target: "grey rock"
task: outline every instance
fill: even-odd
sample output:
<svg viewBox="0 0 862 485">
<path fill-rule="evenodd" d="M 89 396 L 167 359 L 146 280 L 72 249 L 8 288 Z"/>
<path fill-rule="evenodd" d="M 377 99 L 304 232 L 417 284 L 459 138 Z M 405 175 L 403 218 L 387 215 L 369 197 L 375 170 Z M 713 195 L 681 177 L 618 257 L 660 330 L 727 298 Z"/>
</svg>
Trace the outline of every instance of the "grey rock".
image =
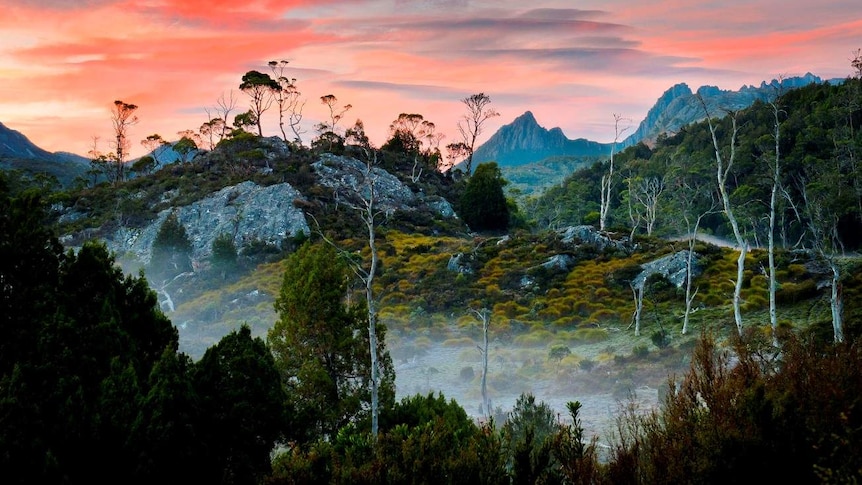
<svg viewBox="0 0 862 485">
<path fill-rule="evenodd" d="M 389 215 L 397 210 L 410 211 L 425 207 L 429 207 L 443 218 L 457 218 L 456 214 L 449 202 L 438 196 L 427 196 L 421 193 L 417 194 L 393 175 L 378 167 L 372 167 L 371 171 L 375 178 L 376 206 Z M 363 197 L 368 197 L 368 186 L 365 181 L 367 166 L 364 162 L 348 157 L 325 154 L 312 165 L 320 184 L 333 190 L 336 194 L 336 200 L 349 204 L 362 204 L 356 198 L 356 193 Z"/>
<path fill-rule="evenodd" d="M 607 234 L 600 231 L 590 225 L 582 225 L 578 226 L 571 226 L 557 230 L 557 232 L 563 243 L 572 245 L 587 244 L 595 246 L 598 250 L 604 250 L 609 248 L 623 250 L 627 251 L 631 249 L 627 238 L 620 240 L 611 239 Z"/>
<path fill-rule="evenodd" d="M 470 265 L 469 262 L 470 257 L 462 253 L 458 253 L 458 254 L 451 256 L 448 262 L 447 266 L 447 270 L 458 273 L 468 274 L 472 274 L 473 270 Z"/>
<path fill-rule="evenodd" d="M 210 257 L 212 241 L 223 233 L 233 234 L 235 246 L 240 250 L 252 242 L 261 242 L 281 249 L 283 241 L 300 233 L 309 234 L 310 230 L 304 213 L 293 205 L 295 200 L 304 200 L 303 195 L 287 183 L 263 187 L 247 180 L 235 186 L 224 188 L 206 198 L 183 207 L 174 208 L 179 222 L 184 226 L 192 245 L 192 259 L 197 262 Z M 149 262 L 152 244 L 160 227 L 171 211 L 169 209 L 161 212 L 153 222 L 142 228 L 123 227 L 117 230 L 112 237 L 105 240 L 109 248 L 120 254 L 131 253 L 144 264 Z"/>
<path fill-rule="evenodd" d="M 670 282 L 678 288 L 682 287 L 686 282 L 688 250 L 682 250 L 646 263 L 640 266 L 644 269 L 633 279 L 632 284 L 635 288 L 642 288 L 647 279 L 654 274 L 660 274 L 667 278 Z M 695 277 L 701 274 L 702 270 L 697 253 L 694 253 L 692 257 L 692 276 Z"/>
<path fill-rule="evenodd" d="M 575 260 L 572 256 L 565 254 L 559 254 L 551 257 L 545 262 L 540 265 L 547 269 L 556 269 L 564 271 L 568 271 L 574 264 Z"/>
</svg>

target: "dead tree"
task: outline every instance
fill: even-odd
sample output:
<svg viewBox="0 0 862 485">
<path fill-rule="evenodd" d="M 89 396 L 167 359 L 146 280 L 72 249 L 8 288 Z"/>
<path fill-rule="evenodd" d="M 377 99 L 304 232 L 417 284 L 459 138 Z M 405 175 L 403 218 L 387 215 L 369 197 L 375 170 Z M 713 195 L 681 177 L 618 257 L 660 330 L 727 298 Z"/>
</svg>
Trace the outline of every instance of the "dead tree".
<svg viewBox="0 0 862 485">
<path fill-rule="evenodd" d="M 488 360 L 489 342 L 489 329 L 491 318 L 491 312 L 486 308 L 480 309 L 470 309 L 470 311 L 478 321 L 482 323 L 483 339 L 483 345 L 479 349 L 483 359 L 483 369 L 481 381 L 482 409 L 486 416 L 490 416 L 492 413 L 488 396 L 487 389 Z"/>
<path fill-rule="evenodd" d="M 620 128 L 620 122 L 624 120 L 620 114 L 614 114 L 614 127 L 615 134 L 611 149 L 607 174 L 603 175 L 601 180 L 600 207 L 600 230 L 606 230 L 607 217 L 609 212 L 611 195 L 614 183 L 613 179 L 614 175 L 614 158 L 617 144 L 622 134 L 630 127 Z"/>
<path fill-rule="evenodd" d="M 734 163 L 736 151 L 736 141 L 738 133 L 737 112 L 727 111 L 731 121 L 731 138 L 729 144 L 729 154 L 726 160 L 722 153 L 714 126 L 704 99 L 698 95 L 697 97 L 701 104 L 706 115 L 706 119 L 711 136 L 715 155 L 717 184 L 721 198 L 724 213 L 733 230 L 739 252 L 739 256 L 737 260 L 737 276 L 734 289 L 733 304 L 734 317 L 739 335 L 742 336 L 741 293 L 744 275 L 744 264 L 748 249 L 748 244 L 742 233 L 738 222 L 733 212 L 727 187 L 727 180 Z"/>
</svg>

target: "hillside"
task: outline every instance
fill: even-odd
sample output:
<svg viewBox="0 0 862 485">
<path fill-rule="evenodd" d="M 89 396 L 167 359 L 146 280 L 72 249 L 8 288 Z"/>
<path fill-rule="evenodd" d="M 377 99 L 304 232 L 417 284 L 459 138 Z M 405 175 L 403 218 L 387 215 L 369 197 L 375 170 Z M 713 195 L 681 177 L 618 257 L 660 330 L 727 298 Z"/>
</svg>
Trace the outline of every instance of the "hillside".
<svg viewBox="0 0 862 485">
<path fill-rule="evenodd" d="M 70 186 L 77 178 L 85 177 L 89 166 L 89 160 L 73 154 L 61 152 L 51 153 L 36 146 L 24 135 L 7 127 L 0 122 L 0 169 L 7 170 L 19 170 L 30 175 L 47 174 L 55 178 L 63 186 Z"/>
</svg>

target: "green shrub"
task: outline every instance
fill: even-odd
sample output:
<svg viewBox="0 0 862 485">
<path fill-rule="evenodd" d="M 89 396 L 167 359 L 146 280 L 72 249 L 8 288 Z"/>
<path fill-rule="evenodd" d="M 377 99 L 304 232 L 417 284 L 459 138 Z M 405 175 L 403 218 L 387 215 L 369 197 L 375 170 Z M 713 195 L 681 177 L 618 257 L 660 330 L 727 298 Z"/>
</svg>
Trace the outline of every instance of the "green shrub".
<svg viewBox="0 0 862 485">
<path fill-rule="evenodd" d="M 641 359 L 645 359 L 649 354 L 649 348 L 645 345 L 637 345 L 632 348 L 632 354 L 634 358 Z"/>
</svg>

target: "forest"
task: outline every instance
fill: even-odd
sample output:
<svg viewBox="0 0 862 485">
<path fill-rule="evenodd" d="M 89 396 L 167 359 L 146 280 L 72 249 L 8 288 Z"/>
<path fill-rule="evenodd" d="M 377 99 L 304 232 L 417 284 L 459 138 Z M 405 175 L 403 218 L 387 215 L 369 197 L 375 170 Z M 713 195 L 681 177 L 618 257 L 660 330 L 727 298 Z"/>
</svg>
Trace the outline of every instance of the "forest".
<svg viewBox="0 0 862 485">
<path fill-rule="evenodd" d="M 335 115 L 308 149 L 298 144 L 280 158 L 268 156 L 267 142 L 250 122 L 202 154 L 132 176 L 109 171 L 110 157 L 93 158 L 104 179 L 66 189 L 12 171 L 0 175 L 0 438 L 0 472 L 7 483 L 540 483 L 714 483 L 737 482 L 852 483 L 862 478 L 860 312 L 859 237 L 862 220 L 862 134 L 862 79 L 854 77 L 839 85 L 814 85 L 784 93 L 740 112 L 720 113 L 649 145 L 638 144 L 574 174 L 534 199 L 506 197 L 501 173 L 495 164 L 483 164 L 457 178 L 437 171 L 441 152 L 424 148 L 405 118 L 393 123 L 393 137 L 378 149 L 363 142 L 359 131 L 337 133 Z M 669 379 L 658 410 L 621 412 L 610 445 L 586 434 L 580 420 L 581 404 L 574 395 L 562 417 L 530 392 L 521 395 L 510 412 L 477 420 L 442 392 L 395 398 L 395 365 L 386 344 L 412 330 L 454 338 L 479 335 L 476 317 L 490 319 L 492 337 L 524 341 L 595 340 L 608 347 L 615 334 L 631 335 L 628 314 L 639 314 L 644 301 L 653 314 L 648 335 L 633 340 L 632 355 L 591 360 L 560 350 L 538 368 L 572 365 L 588 376 L 607 362 L 629 363 L 644 355 L 669 356 L 687 364 L 682 376 Z M 168 217 L 153 245 L 155 265 L 127 274 L 98 236 L 113 228 L 153 220 L 164 192 L 175 191 L 188 201 L 245 178 L 268 184 L 286 180 L 315 196 L 300 204 L 320 223 L 317 231 L 275 248 L 236 248 L 230 240 L 215 240 L 206 276 L 187 279 L 187 309 L 199 311 L 224 281 L 241 286 L 249 278 L 269 278 L 272 296 L 265 336 L 254 336 L 251 325 L 239 323 L 195 359 L 180 350 L 178 328 L 162 310 L 148 279 L 175 279 L 193 270 L 185 227 Z M 366 212 L 340 209 L 315 180 L 309 162 L 326 153 L 352 156 L 450 200 L 461 221 L 441 220 L 426 213 L 396 214 L 380 223 L 373 208 L 374 178 L 351 203 L 366 202 Z M 644 282 L 639 303 L 633 280 L 645 262 L 668 253 L 669 246 L 701 255 L 705 271 L 686 291 L 661 277 Z M 558 229 L 587 225 L 618 245 L 568 247 L 555 235 Z M 731 248 L 718 248 L 687 237 L 698 231 L 731 240 Z M 456 251 L 468 255 L 464 273 L 447 274 L 445 260 Z M 568 255 L 572 265 L 560 273 L 540 265 L 551 255 Z M 94 236 L 67 250 L 57 236 L 76 231 Z M 60 221 L 55 206 L 86 208 L 87 217 Z M 679 315 L 691 316 L 694 331 L 679 331 Z"/>
</svg>

